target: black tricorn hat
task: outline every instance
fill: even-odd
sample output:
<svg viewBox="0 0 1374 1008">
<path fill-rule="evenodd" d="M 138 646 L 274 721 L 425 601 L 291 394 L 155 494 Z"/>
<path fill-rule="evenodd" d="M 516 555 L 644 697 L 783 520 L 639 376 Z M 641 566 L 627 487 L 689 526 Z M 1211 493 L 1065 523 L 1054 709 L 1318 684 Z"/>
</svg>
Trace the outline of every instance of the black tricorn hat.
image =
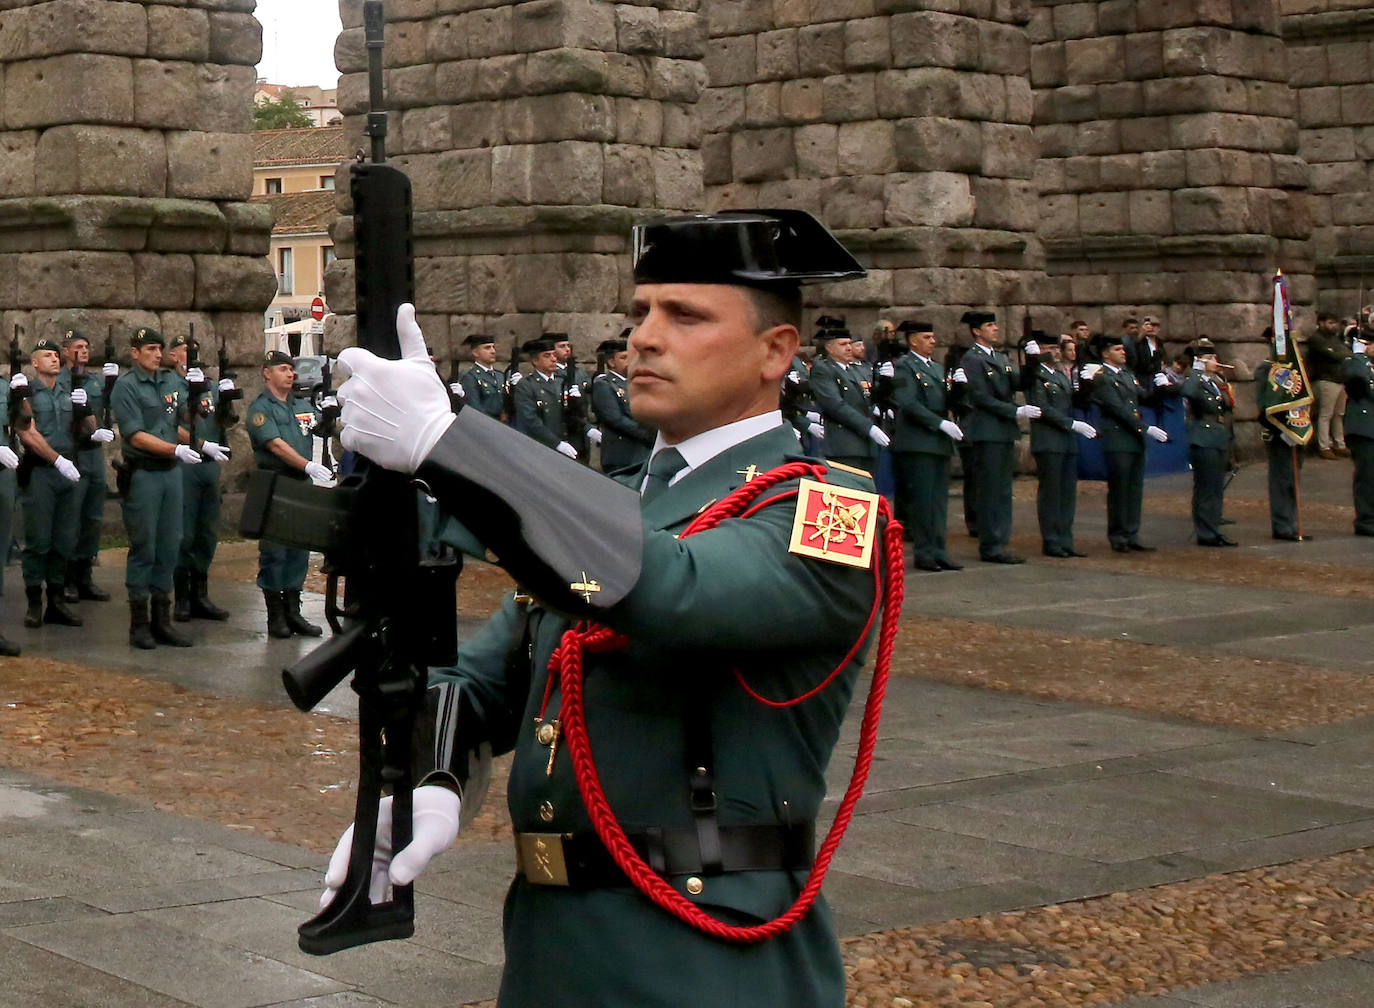
<svg viewBox="0 0 1374 1008">
<path fill-rule="evenodd" d="M 610 338 L 601 342 L 598 346 L 596 351 L 598 355 L 608 357 L 617 353 L 627 350 L 628 346 L 626 339 L 622 338 Z"/>
<path fill-rule="evenodd" d="M 934 333 L 934 326 L 927 321 L 921 320 L 907 320 L 899 324 L 896 331 L 905 334 Z"/>
<path fill-rule="evenodd" d="M 475 333 L 468 336 L 464 339 L 464 345 L 470 348 L 474 348 L 489 344 L 493 344 L 496 342 L 495 337 L 490 334 L 480 333 Z"/>
<path fill-rule="evenodd" d="M 633 270 L 635 283 L 691 283 L 740 285 L 788 292 L 803 284 L 854 279 L 867 275 L 865 270 L 813 215 L 798 209 L 766 209 L 762 210 L 723 210 L 712 214 L 660 219 L 636 226 L 633 231 Z"/>
<path fill-rule="evenodd" d="M 1099 350 L 1106 349 L 1113 346 L 1125 344 L 1125 338 L 1123 334 L 1109 333 L 1102 333 L 1094 336 L 1092 340 Z"/>
<path fill-rule="evenodd" d="M 555 334 L 546 334 L 526 341 L 521 347 L 521 353 L 528 357 L 547 351 L 554 350 L 558 341 Z"/>
<path fill-rule="evenodd" d="M 995 314 L 989 312 L 979 311 L 970 311 L 963 314 L 960 321 L 971 329 L 975 329 L 989 323 L 995 322 L 996 318 Z"/>
</svg>

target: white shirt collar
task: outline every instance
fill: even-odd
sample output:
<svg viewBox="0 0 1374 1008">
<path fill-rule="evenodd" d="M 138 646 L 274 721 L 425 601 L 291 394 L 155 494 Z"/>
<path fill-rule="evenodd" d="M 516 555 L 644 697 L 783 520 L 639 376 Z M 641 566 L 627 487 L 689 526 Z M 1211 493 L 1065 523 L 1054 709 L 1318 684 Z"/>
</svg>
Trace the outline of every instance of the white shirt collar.
<svg viewBox="0 0 1374 1008">
<path fill-rule="evenodd" d="M 974 345 L 991 357 L 995 352 L 994 349 L 977 342 Z"/>
<path fill-rule="evenodd" d="M 687 462 L 686 466 L 676 474 L 669 484 L 674 485 L 694 469 L 702 466 L 720 454 L 754 437 L 783 425 L 781 409 L 747 418 L 701 433 L 671 447 L 675 447 Z M 662 448 L 669 447 L 659 433 L 650 455 L 651 460 Z M 643 492 L 643 481 L 639 489 Z"/>
<path fill-rule="evenodd" d="M 1103 364 L 1104 367 L 1113 374 L 1119 373 L 1122 369 L 1114 366 L 1104 361 Z"/>
<path fill-rule="evenodd" d="M 931 364 L 931 359 L 920 354 L 914 351 L 911 351 L 912 355 L 916 357 L 919 360 L 926 364 Z"/>
<path fill-rule="evenodd" d="M 622 380 L 626 380 L 624 375 L 622 375 L 618 372 L 613 369 L 608 368 L 606 372 L 617 378 Z"/>
</svg>

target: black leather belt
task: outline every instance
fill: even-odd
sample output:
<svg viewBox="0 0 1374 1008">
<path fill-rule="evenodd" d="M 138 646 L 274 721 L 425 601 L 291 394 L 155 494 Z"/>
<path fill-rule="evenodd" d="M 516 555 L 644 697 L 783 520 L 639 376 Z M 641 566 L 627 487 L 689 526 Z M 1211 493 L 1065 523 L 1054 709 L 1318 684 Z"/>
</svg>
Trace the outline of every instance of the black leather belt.
<svg viewBox="0 0 1374 1008">
<path fill-rule="evenodd" d="M 131 471 L 169 471 L 177 467 L 178 461 L 175 457 L 164 458 L 142 457 L 134 457 L 130 456 L 123 460 L 125 467 Z"/>
<path fill-rule="evenodd" d="M 704 869 L 695 828 L 655 829 L 627 836 L 634 848 L 658 875 L 710 875 L 719 873 L 758 870 L 803 870 L 810 867 L 814 859 L 815 833 L 813 821 L 789 826 L 775 825 L 720 826 L 720 867 L 716 872 Z M 628 885 L 628 881 L 596 834 L 556 834 L 516 833 L 515 837 L 518 871 L 532 884 L 585 888 Z"/>
</svg>

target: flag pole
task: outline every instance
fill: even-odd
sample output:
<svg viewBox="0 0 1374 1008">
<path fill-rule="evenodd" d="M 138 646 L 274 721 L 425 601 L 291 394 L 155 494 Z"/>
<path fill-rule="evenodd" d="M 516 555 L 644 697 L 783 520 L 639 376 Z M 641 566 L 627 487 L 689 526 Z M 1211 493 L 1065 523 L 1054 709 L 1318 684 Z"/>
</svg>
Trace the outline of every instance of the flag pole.
<svg viewBox="0 0 1374 1008">
<path fill-rule="evenodd" d="M 1302 506 L 1300 479 L 1300 468 L 1298 458 L 1298 447 L 1290 446 L 1294 483 L 1296 529 L 1299 541 L 1304 539 L 1301 514 Z"/>
</svg>

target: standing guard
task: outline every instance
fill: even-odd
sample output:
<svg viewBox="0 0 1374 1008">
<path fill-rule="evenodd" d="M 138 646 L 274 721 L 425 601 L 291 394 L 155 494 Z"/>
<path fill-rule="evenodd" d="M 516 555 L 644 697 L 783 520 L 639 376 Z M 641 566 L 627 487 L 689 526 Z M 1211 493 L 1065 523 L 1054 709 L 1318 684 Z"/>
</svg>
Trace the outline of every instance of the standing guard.
<svg viewBox="0 0 1374 1008">
<path fill-rule="evenodd" d="M 100 376 L 89 371 L 90 347 L 88 338 L 78 331 L 68 330 L 61 343 L 62 360 L 69 387 L 73 395 L 73 437 L 76 442 L 76 464 L 82 478 L 76 490 L 78 530 L 65 585 L 65 599 L 69 603 L 85 600 L 105 602 L 111 600 L 111 595 L 94 584 L 92 574 L 99 550 L 107 488 L 103 445 L 113 440 L 113 432 L 97 426 L 103 405 L 105 375 L 112 369 L 117 377 L 118 365 L 112 361 L 106 361 Z M 77 403 L 78 391 L 85 394 L 85 403 Z"/>
<path fill-rule="evenodd" d="M 1031 449 L 1037 467 L 1037 515 L 1042 538 L 1042 552 L 1046 557 L 1071 558 L 1086 556 L 1076 549 L 1073 530 L 1076 511 L 1078 451 L 1076 437 L 1096 438 L 1097 430 L 1084 421 L 1074 418 L 1075 392 L 1073 381 L 1059 366 L 1063 343 L 1055 343 L 1043 332 L 1035 330 L 1025 348 L 1028 362 L 1035 360 L 1026 393 L 1028 402 L 1040 409 L 1040 416 L 1032 420 L 1030 426 Z"/>
<path fill-rule="evenodd" d="M 852 336 L 844 326 L 844 319 L 824 316 L 817 323 L 823 327 L 812 340 L 822 349 L 813 365 L 810 378 L 812 394 L 824 424 L 824 458 L 869 474 L 875 469 L 878 449 L 888 447 L 891 438 L 873 421 L 865 377 L 850 370 Z"/>
<path fill-rule="evenodd" d="M 497 352 L 495 338 L 487 334 L 471 334 L 463 342 L 470 352 L 473 364 L 461 377 L 457 388 L 449 387 L 452 393 L 463 398 L 465 405 L 475 408 L 486 415 L 499 420 L 504 412 L 505 393 L 504 389 L 505 377 L 494 368 Z"/>
<path fill-rule="evenodd" d="M 1352 356 L 1342 363 L 1340 372 L 1347 394 L 1344 422 L 1346 442 L 1354 461 L 1353 500 L 1355 513 L 1354 534 L 1362 536 L 1374 536 L 1374 355 L 1374 345 L 1363 338 L 1366 334 L 1356 329 L 1352 341 Z"/>
<path fill-rule="evenodd" d="M 1161 443 L 1168 441 L 1168 434 L 1157 426 L 1146 424 L 1140 409 L 1140 387 L 1134 374 L 1127 368 L 1124 338 L 1118 335 L 1104 335 L 1100 340 L 1103 368 L 1092 381 L 1092 401 L 1101 409 L 1102 421 L 1100 429 L 1107 469 L 1108 499 L 1108 536 L 1112 549 L 1117 552 L 1153 552 L 1155 547 L 1142 544 L 1139 537 L 1143 496 L 1146 437 Z"/>
<path fill-rule="evenodd" d="M 602 435 L 600 459 L 602 471 L 608 474 L 627 471 L 642 465 L 655 439 L 655 432 L 635 419 L 631 413 L 627 396 L 627 378 L 628 345 L 626 337 L 632 330 L 627 330 L 620 337 L 604 341 L 598 348 L 598 356 L 606 361 L 607 368 L 593 380 L 591 395 L 592 406 Z"/>
<path fill-rule="evenodd" d="M 1230 397 L 1220 386 L 1218 361 L 1215 346 L 1204 336 L 1194 346 L 1192 372 L 1183 383 L 1181 393 L 1188 406 L 1187 426 L 1189 442 L 1189 459 L 1193 473 L 1192 513 L 1196 542 L 1200 547 L 1233 547 L 1239 545 L 1221 532 L 1224 493 L 1230 457 L 1231 433 L 1226 420 L 1232 409 Z"/>
<path fill-rule="evenodd" d="M 296 374 L 291 356 L 279 351 L 270 351 L 265 357 L 262 370 L 265 387 L 248 410 L 248 431 L 258 467 L 298 480 L 309 479 L 317 485 L 330 485 L 334 473 L 313 458 L 313 435 L 321 415 L 308 400 L 292 395 Z M 301 596 L 309 565 L 309 551 L 260 539 L 259 544 L 259 570 L 257 583 L 264 596 L 269 636 L 283 640 L 295 634 L 314 637 L 322 635 L 322 628 L 305 620 L 301 613 Z"/>
<path fill-rule="evenodd" d="M 13 524 L 18 497 L 16 471 L 19 465 L 19 456 L 14 448 L 18 443 L 18 427 L 31 421 L 31 417 L 20 417 L 18 409 L 11 411 L 11 394 L 10 381 L 21 383 L 15 395 L 16 406 L 23 406 L 22 398 L 27 398 L 28 390 L 27 377 L 20 372 L 7 381 L 0 381 L 0 417 L 4 418 L 5 441 L 0 444 L 0 595 L 3 595 L 3 571 L 13 534 Z M 22 653 L 19 646 L 0 635 L 0 656 L 17 657 Z"/>
<path fill-rule="evenodd" d="M 578 451 L 564 436 L 564 422 L 563 383 L 556 356 L 557 334 L 546 334 L 522 345 L 521 352 L 533 367 L 532 372 L 515 386 L 514 395 L 517 429 L 544 445 L 554 449 L 570 458 L 578 458 Z"/>
</svg>

